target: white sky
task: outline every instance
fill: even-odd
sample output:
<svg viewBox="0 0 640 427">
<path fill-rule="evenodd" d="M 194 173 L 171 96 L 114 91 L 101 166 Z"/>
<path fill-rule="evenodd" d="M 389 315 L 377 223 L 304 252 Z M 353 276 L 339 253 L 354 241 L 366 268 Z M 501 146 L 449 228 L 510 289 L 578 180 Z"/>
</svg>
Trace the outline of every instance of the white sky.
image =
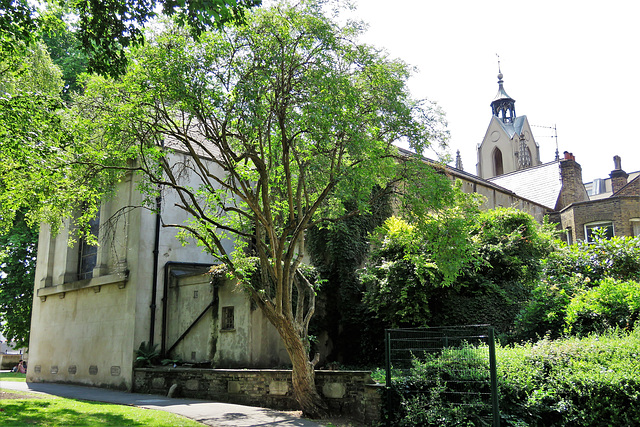
<svg viewBox="0 0 640 427">
<path fill-rule="evenodd" d="M 497 92 L 498 67 L 496 54 L 500 55 L 505 91 L 516 100 L 516 115 L 527 115 L 531 126 L 557 126 L 559 151 L 571 151 L 582 166 L 584 182 L 607 177 L 613 168 L 613 155 L 621 156 L 623 169 L 628 172 L 640 170 L 640 134 L 635 130 L 639 120 L 640 80 L 640 2 L 615 0 L 605 1 L 544 0 L 540 1 L 430 0 L 356 0 L 355 16 L 371 25 L 363 41 L 386 49 L 390 55 L 418 67 L 419 71 L 409 82 L 413 97 L 435 100 L 446 113 L 451 134 L 450 149 L 452 156 L 459 148 L 465 170 L 474 174 L 477 160 L 476 147 L 484 136 L 491 117 L 490 104 Z M 533 127 L 534 136 L 540 145 L 542 163 L 554 160 L 555 148 L 553 130 Z"/>
</svg>

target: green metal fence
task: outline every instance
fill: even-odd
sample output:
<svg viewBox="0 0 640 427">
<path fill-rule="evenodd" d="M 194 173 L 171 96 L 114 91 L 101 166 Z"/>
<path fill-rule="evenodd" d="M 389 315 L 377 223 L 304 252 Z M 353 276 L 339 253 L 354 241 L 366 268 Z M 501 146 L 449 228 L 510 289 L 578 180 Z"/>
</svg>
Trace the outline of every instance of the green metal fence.
<svg viewBox="0 0 640 427">
<path fill-rule="evenodd" d="M 386 381 L 389 395 L 387 411 L 391 419 L 404 416 L 401 412 L 407 408 L 418 405 L 425 418 L 431 420 L 440 416 L 444 420 L 491 426 L 499 426 L 499 415 L 494 330 L 488 325 L 466 326 L 386 330 Z"/>
</svg>

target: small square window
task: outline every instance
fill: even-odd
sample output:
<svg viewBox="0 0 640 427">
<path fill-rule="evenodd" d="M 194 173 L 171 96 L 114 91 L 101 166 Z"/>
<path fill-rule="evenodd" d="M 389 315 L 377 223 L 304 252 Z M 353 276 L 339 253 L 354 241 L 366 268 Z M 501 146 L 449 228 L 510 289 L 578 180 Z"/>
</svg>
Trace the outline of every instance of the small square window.
<svg viewBox="0 0 640 427">
<path fill-rule="evenodd" d="M 228 306 L 226 307 L 222 307 L 222 311 L 221 328 L 223 330 L 231 330 L 235 328 L 234 323 L 234 306 Z"/>
</svg>

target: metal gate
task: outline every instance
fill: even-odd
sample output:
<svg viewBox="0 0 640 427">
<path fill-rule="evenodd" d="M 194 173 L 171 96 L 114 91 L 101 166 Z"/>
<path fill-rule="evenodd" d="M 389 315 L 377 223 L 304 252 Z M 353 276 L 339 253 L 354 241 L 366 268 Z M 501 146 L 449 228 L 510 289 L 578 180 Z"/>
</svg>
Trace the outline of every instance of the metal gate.
<svg viewBox="0 0 640 427">
<path fill-rule="evenodd" d="M 386 381 L 388 393 L 387 409 L 390 419 L 402 417 L 402 408 L 418 407 L 430 421 L 429 415 L 442 417 L 440 422 L 471 422 L 476 425 L 499 426 L 499 414 L 494 329 L 487 325 L 405 329 L 386 329 Z"/>
</svg>

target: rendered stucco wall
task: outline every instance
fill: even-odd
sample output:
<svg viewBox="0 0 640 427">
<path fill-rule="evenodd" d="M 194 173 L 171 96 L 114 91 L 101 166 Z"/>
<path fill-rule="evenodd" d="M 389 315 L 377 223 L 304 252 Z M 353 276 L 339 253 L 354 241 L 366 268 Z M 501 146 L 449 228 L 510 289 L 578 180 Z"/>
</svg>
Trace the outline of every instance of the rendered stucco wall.
<svg viewBox="0 0 640 427">
<path fill-rule="evenodd" d="M 486 179 L 496 176 L 496 172 L 494 166 L 494 151 L 498 149 L 502 152 L 503 172 L 504 174 L 518 170 L 517 157 L 517 153 L 519 149 L 519 135 L 509 136 L 502 127 L 498 118 L 492 116 L 491 120 L 482 142 L 478 148 L 478 152 L 477 175 Z M 522 129 L 525 138 L 526 144 L 530 151 L 532 166 L 539 165 L 540 161 L 539 147 L 533 138 L 530 126 L 526 117 Z"/>
<path fill-rule="evenodd" d="M 47 226 L 42 227 L 39 239 L 39 255 L 37 261 L 30 347 L 30 367 L 27 377 L 29 381 L 69 382 L 131 389 L 134 352 L 143 341 L 161 343 L 163 266 L 170 261 L 183 261 L 214 264 L 214 259 L 191 241 L 184 245 L 176 239 L 175 229 L 163 227 L 160 231 L 155 300 L 152 301 L 153 286 L 153 258 L 156 218 L 153 212 L 140 208 L 119 212 L 120 208 L 127 206 L 140 206 L 143 199 L 137 188 L 139 177 L 130 177 L 120 183 L 112 199 L 104 202 L 101 211 L 101 234 L 96 266 L 92 279 L 77 280 L 77 247 L 69 246 L 70 232 L 66 227 L 56 236 L 51 235 Z M 187 214 L 173 207 L 177 200 L 176 195 L 168 191 L 163 194 L 162 219 L 165 224 L 184 223 Z M 106 223 L 117 213 L 121 214 L 115 223 Z M 184 155 L 174 154 L 176 162 L 184 160 Z M 155 331 L 151 337 L 152 321 Z"/>
</svg>

